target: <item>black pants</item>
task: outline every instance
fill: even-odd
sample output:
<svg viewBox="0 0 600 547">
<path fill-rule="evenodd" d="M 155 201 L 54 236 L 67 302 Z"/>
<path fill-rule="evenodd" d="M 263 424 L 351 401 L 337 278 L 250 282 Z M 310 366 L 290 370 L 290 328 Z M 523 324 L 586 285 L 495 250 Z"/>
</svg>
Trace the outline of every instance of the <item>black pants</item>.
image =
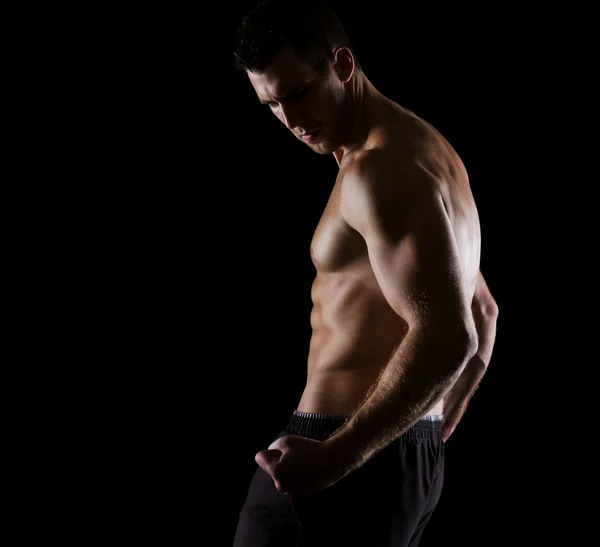
<svg viewBox="0 0 600 547">
<path fill-rule="evenodd" d="M 444 447 L 441 434 L 441 422 L 424 419 L 358 469 L 348 475 L 324 491 L 304 496 L 287 496 L 276 489 L 270 476 L 258 467 L 250 483 L 248 493 L 240 513 L 233 547 L 416 547 L 441 495 L 444 472 Z M 273 439 L 292 434 L 324 440 L 343 423 L 343 416 L 294 412 L 286 428 Z"/>
</svg>

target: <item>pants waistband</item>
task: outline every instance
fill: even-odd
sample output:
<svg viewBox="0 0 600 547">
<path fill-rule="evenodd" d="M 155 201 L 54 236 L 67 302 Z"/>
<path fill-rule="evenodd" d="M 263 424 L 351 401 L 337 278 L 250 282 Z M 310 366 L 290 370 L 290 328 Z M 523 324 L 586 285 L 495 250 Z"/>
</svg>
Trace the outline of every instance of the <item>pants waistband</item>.
<svg viewBox="0 0 600 547">
<path fill-rule="evenodd" d="M 287 425 L 285 429 L 290 433 L 317 440 L 325 440 L 337 430 L 346 420 L 349 416 L 342 414 L 329 414 L 301 412 L 296 410 L 290 417 Z M 410 438 L 433 438 L 441 434 L 442 422 L 442 415 L 426 415 L 405 432 L 401 437 Z"/>
</svg>

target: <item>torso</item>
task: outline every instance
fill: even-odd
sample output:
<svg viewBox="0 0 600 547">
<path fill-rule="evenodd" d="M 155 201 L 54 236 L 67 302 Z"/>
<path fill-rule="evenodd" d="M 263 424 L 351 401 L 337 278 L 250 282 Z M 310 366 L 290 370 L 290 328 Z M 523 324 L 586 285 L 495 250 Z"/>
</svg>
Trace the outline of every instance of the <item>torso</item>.
<svg viewBox="0 0 600 547">
<path fill-rule="evenodd" d="M 345 222 L 340 211 L 340 198 L 343 186 L 345 168 L 354 158 L 345 158 L 327 204 L 313 236 L 310 250 L 316 273 L 311 293 L 313 304 L 310 320 L 312 330 L 308 358 L 307 383 L 297 409 L 306 412 L 348 414 L 354 411 L 374 383 L 396 349 L 401 343 L 408 329 L 407 323 L 392 310 L 385 300 L 373 274 L 362 237 Z M 396 105 L 385 105 L 385 126 L 381 125 L 372 133 L 362 150 L 369 148 L 390 149 L 392 154 L 411 154 L 439 178 L 440 189 L 456 236 L 469 290 L 472 296 L 479 268 L 480 232 L 478 216 L 463 163 L 447 141 L 431 126 L 408 111 Z M 440 400 L 428 413 L 443 414 L 443 406 Z M 354 157 L 362 151 L 352 152 Z"/>
</svg>

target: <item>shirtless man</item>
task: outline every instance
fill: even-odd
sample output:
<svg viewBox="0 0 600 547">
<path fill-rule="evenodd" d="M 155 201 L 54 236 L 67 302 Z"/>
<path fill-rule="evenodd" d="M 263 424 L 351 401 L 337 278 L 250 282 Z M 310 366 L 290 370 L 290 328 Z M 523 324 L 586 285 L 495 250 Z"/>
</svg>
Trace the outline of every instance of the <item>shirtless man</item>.
<svg viewBox="0 0 600 547">
<path fill-rule="evenodd" d="M 444 444 L 460 420 L 487 367 L 494 343 L 497 307 L 480 272 L 480 225 L 465 166 L 448 141 L 426 121 L 381 94 L 366 77 L 338 18 L 318 1 L 272 0 L 247 15 L 238 29 L 237 67 L 246 73 L 259 100 L 303 143 L 319 154 L 332 154 L 340 168 L 331 195 L 315 231 L 310 250 L 317 274 L 312 289 L 311 337 L 307 367 L 307 383 L 296 410 L 268 448 L 255 455 L 258 466 L 239 516 L 233 547 L 306 546 L 416 547 L 440 497 L 443 480 Z"/>
</svg>

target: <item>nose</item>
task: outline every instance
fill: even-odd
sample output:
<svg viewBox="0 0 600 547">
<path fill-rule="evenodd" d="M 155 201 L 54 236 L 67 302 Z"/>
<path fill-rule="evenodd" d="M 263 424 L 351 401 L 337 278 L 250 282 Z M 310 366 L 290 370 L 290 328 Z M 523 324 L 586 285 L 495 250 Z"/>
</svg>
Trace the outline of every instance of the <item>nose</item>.
<svg viewBox="0 0 600 547">
<path fill-rule="evenodd" d="M 293 129 L 299 126 L 303 122 L 303 117 L 299 109 L 293 107 L 289 105 L 284 107 L 283 104 L 280 108 L 281 117 L 281 121 L 285 124 L 288 129 Z"/>
</svg>

